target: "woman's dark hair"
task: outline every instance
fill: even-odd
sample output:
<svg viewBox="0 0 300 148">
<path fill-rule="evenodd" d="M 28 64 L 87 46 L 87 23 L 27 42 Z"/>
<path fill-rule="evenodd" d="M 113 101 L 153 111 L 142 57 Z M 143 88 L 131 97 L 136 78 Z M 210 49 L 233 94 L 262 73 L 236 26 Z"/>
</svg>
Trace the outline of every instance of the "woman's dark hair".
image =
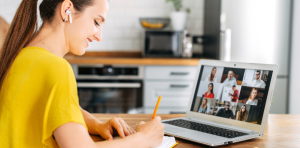
<svg viewBox="0 0 300 148">
<path fill-rule="evenodd" d="M 243 118 L 246 114 L 246 107 L 247 106 L 243 105 L 240 110 L 239 112 L 239 116 L 238 119 L 242 120 Z M 242 108 L 245 107 L 245 111 L 243 112 L 242 113 Z"/>
<path fill-rule="evenodd" d="M 202 108 L 204 108 L 204 103 L 203 105 L 204 101 L 205 100 L 206 100 L 205 109 L 207 108 L 207 98 L 203 98 L 201 105 Z"/>
<path fill-rule="evenodd" d="M 37 16 L 37 4 L 38 0 L 23 0 L 18 8 L 11 24 L 3 45 L 0 49 L 0 90 L 1 92 L 2 85 L 10 67 L 20 51 L 34 38 L 38 31 Z M 41 17 L 44 22 L 52 22 L 57 6 L 65 0 L 44 0 L 41 4 L 39 8 Z M 75 9 L 79 12 L 83 12 L 86 7 L 93 5 L 94 1 L 92 0 L 71 0 Z"/>
<path fill-rule="evenodd" d="M 210 84 L 211 86 L 212 84 L 212 88 L 211 93 L 213 93 L 213 89 L 214 87 L 213 83 L 209 83 L 208 88 Z"/>
<path fill-rule="evenodd" d="M 214 69 L 218 70 L 215 68 L 217 67 L 213 67 L 212 71 L 211 72 L 211 74 L 209 80 L 209 81 L 213 82 L 213 80 L 215 76 L 215 75 L 212 74 L 212 72 Z"/>
</svg>

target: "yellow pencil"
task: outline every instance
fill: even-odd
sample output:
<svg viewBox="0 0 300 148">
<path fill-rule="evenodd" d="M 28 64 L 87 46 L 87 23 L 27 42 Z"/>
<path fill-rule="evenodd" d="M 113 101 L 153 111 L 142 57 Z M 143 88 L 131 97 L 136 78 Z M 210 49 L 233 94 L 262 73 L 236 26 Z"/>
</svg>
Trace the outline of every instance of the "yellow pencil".
<svg viewBox="0 0 300 148">
<path fill-rule="evenodd" d="M 156 113 L 161 99 L 161 96 L 159 96 L 155 109 L 153 114 L 152 119 L 155 118 Z"/>
</svg>

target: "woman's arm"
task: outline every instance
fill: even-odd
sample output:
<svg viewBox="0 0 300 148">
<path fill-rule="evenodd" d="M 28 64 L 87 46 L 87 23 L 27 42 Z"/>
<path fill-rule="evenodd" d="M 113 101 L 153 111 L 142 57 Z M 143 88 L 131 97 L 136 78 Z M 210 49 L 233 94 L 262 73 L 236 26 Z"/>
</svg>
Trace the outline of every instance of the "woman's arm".
<svg viewBox="0 0 300 148">
<path fill-rule="evenodd" d="M 58 144 L 62 148 L 87 148 L 85 147 L 92 148 L 115 148 L 119 147 L 126 148 L 141 148 L 156 147 L 161 143 L 163 139 L 164 131 L 163 132 L 164 127 L 161 123 L 161 119 L 158 116 L 148 122 L 140 122 L 137 127 L 137 132 L 134 134 L 121 139 L 101 142 L 94 142 L 89 135 L 86 129 L 82 124 L 71 122 L 62 125 L 55 129 L 53 133 Z"/>
<path fill-rule="evenodd" d="M 98 131 L 96 129 L 102 124 L 104 123 L 100 121 L 88 112 L 84 110 L 81 107 L 81 111 L 83 115 L 86 125 L 88 128 L 88 133 L 95 135 L 99 135 Z"/>
<path fill-rule="evenodd" d="M 113 135 L 118 135 L 123 138 L 126 136 L 128 136 L 135 133 L 135 132 L 132 128 L 127 125 L 125 121 L 121 118 L 120 117 L 118 118 L 115 117 L 109 120 L 108 122 L 104 123 L 100 121 L 88 112 L 84 110 L 81 108 L 82 113 L 86 124 L 88 128 L 88 133 L 91 134 L 95 135 L 99 135 L 104 138 L 108 140 L 112 140 L 113 139 Z M 116 129 L 115 134 L 113 129 Z"/>
<path fill-rule="evenodd" d="M 100 142 L 95 142 L 90 138 L 89 134 L 84 126 L 78 123 L 74 123 L 70 122 L 63 125 L 57 128 L 54 132 L 55 139 L 60 147 L 63 148 L 115 148 L 119 147 L 126 148 L 132 148 L 147 147 L 146 142 L 145 136 L 140 133 L 122 139 Z"/>
</svg>

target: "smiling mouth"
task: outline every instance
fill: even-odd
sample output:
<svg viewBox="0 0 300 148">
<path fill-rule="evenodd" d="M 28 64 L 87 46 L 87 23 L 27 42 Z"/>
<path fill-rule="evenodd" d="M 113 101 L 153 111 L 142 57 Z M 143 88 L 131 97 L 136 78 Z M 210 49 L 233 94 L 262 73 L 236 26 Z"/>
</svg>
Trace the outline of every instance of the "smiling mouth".
<svg viewBox="0 0 300 148">
<path fill-rule="evenodd" d="M 87 48 L 89 46 L 89 42 L 92 42 L 92 40 L 88 38 L 86 40 Z"/>
</svg>

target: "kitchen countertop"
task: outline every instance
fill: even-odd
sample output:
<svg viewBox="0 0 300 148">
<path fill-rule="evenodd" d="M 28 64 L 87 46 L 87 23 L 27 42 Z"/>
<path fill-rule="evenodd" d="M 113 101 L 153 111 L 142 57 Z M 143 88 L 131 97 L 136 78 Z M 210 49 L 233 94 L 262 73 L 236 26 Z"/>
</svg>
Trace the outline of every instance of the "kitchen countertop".
<svg viewBox="0 0 300 148">
<path fill-rule="evenodd" d="M 142 65 L 168 65 L 187 66 L 197 66 L 200 59 L 209 59 L 207 58 L 145 58 L 141 57 L 141 56 L 140 52 L 131 53 L 127 52 L 86 52 L 85 55 L 81 56 L 77 56 L 70 54 L 66 55 L 64 58 L 71 64 L 111 64 Z"/>
</svg>

